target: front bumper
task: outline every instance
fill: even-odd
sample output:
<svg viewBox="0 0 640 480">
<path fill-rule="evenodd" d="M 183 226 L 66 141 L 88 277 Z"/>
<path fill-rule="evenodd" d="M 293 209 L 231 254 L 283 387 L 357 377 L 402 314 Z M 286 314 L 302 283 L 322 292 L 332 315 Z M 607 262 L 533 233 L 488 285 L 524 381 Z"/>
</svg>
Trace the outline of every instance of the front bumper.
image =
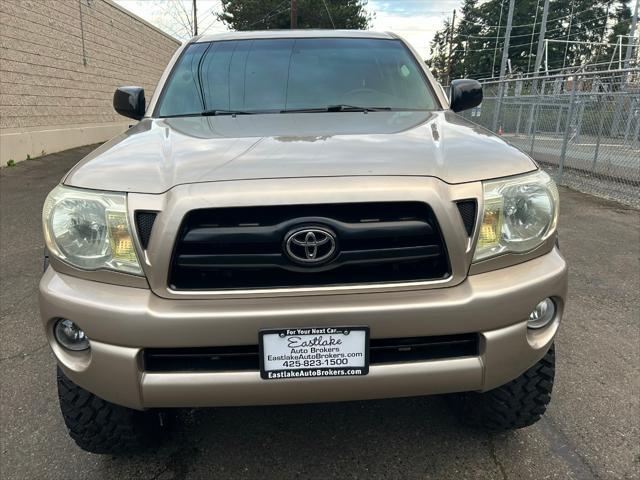
<svg viewBox="0 0 640 480">
<path fill-rule="evenodd" d="M 62 369 L 78 385 L 109 401 L 134 408 L 283 404 L 365 399 L 490 390 L 515 378 L 543 357 L 553 340 L 563 312 L 567 287 L 567 266 L 555 247 L 550 253 L 518 265 L 471 276 L 457 286 L 435 289 L 332 295 L 233 299 L 181 300 L 160 298 L 148 289 L 111 285 L 61 274 L 49 267 L 40 283 L 40 309 L 47 337 Z M 372 339 L 474 333 L 480 333 L 480 356 L 371 366 L 367 376 L 262 380 L 258 371 L 149 373 L 144 371 L 142 352 L 143 348 L 250 345 L 257 344 L 259 329 L 333 325 L 369 325 Z M 53 324 L 57 318 L 70 318 L 83 329 L 91 340 L 91 350 L 86 352 L 69 352 L 60 347 L 53 338 Z M 526 329 L 526 320 L 537 303 L 547 297 L 553 297 L 558 307 L 557 317 L 544 329 L 534 331 Z"/>
</svg>

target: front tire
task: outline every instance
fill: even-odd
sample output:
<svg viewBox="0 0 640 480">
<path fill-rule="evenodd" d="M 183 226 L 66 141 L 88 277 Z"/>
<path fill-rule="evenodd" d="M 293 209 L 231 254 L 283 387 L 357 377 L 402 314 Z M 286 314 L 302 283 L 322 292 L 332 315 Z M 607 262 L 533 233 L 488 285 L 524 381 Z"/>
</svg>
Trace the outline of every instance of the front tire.
<svg viewBox="0 0 640 480">
<path fill-rule="evenodd" d="M 154 445 L 158 440 L 162 429 L 159 414 L 155 412 L 134 410 L 105 401 L 72 382 L 58 366 L 57 373 L 58 394 L 62 415 L 70 435 L 80 448 L 91 453 L 106 454 L 119 454 L 139 451 Z"/>
<path fill-rule="evenodd" d="M 491 431 L 501 431 L 519 429 L 532 425 L 540 420 L 550 402 L 555 374 L 555 349 L 553 343 L 543 358 L 519 377 L 508 383 L 492 390 L 482 393 L 471 392 L 454 395 L 454 404 L 465 421 L 472 426 Z"/>
</svg>

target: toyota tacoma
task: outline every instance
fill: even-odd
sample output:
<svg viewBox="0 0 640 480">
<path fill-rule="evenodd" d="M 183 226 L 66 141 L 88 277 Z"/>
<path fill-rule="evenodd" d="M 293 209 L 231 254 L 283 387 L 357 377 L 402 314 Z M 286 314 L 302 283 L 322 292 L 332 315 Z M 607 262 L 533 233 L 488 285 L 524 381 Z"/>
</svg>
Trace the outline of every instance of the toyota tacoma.
<svg viewBox="0 0 640 480">
<path fill-rule="evenodd" d="M 43 205 L 46 268 L 40 284 L 40 310 L 46 336 L 58 362 L 57 379 L 61 411 L 71 436 L 81 448 L 96 453 L 128 452 L 157 442 L 172 408 L 287 404 L 446 394 L 458 415 L 485 429 L 502 430 L 526 427 L 540 419 L 550 400 L 554 376 L 554 340 L 565 305 L 568 268 L 557 247 L 558 191 L 552 179 L 526 154 L 456 113 L 480 105 L 483 90 L 477 80 L 454 80 L 446 95 L 413 48 L 391 32 L 305 31 L 234 32 L 196 37 L 177 50 L 148 103 L 140 87 L 118 87 L 113 101 L 116 112 L 140 121 L 78 162 L 51 192 Z"/>
</svg>

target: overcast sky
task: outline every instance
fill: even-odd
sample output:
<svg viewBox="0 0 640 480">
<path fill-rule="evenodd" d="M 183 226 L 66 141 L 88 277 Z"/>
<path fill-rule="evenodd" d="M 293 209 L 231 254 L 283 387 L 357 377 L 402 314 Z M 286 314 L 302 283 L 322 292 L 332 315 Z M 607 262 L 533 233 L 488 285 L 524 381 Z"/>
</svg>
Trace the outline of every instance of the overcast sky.
<svg viewBox="0 0 640 480">
<path fill-rule="evenodd" d="M 368 0 L 368 9 L 375 14 L 373 25 L 373 30 L 392 31 L 404 37 L 426 58 L 429 53 L 429 43 L 435 32 L 441 27 L 444 19 L 451 16 L 452 10 L 461 6 L 461 0 Z M 176 10 L 180 8 L 175 2 L 183 2 L 184 12 L 191 13 L 191 0 L 114 0 L 119 4 L 146 20 L 182 40 L 189 38 L 179 19 L 175 19 Z M 207 34 L 227 30 L 224 25 L 216 21 L 213 13 L 221 10 L 220 0 L 197 0 L 199 31 L 206 30 Z M 169 5 L 174 2 L 173 8 Z"/>
</svg>

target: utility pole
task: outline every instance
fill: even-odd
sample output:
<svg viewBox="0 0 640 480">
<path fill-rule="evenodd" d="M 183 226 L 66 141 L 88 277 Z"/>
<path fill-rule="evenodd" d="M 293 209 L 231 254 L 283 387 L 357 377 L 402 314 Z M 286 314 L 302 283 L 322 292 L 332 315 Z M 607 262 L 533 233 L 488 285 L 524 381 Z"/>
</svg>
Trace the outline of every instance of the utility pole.
<svg viewBox="0 0 640 480">
<path fill-rule="evenodd" d="M 496 41 L 494 46 L 494 50 L 492 66 L 491 75 L 492 79 L 494 77 L 495 67 L 495 62 L 497 50 L 498 42 L 500 35 L 503 8 L 504 4 L 504 0 L 500 0 L 500 14 L 499 19 L 496 36 Z"/>
<path fill-rule="evenodd" d="M 569 45 L 569 41 L 571 33 L 573 17 L 574 17 L 574 12 L 575 2 L 572 0 L 571 5 L 571 11 L 569 19 L 569 23 L 566 41 L 564 54 L 563 61 L 563 72 L 565 67 L 565 63 L 567 59 Z"/>
<path fill-rule="evenodd" d="M 297 0 L 291 0 L 290 5 L 290 29 L 297 29 Z"/>
<path fill-rule="evenodd" d="M 451 80 L 451 66 L 452 48 L 453 38 L 455 25 L 456 9 L 453 10 L 452 20 L 450 28 L 449 46 L 448 55 L 447 78 L 447 84 L 450 84 Z"/>
<path fill-rule="evenodd" d="M 545 46 L 547 47 L 545 39 L 549 7 L 550 0 L 544 0 L 543 12 L 538 39 L 534 68 L 533 73 L 534 73 L 531 88 L 531 92 L 532 104 L 529 108 L 529 117 L 527 127 L 528 135 L 531 135 L 534 128 L 536 105 L 536 98 L 538 86 L 538 77 L 543 57 L 543 52 L 546 52 Z"/>
<path fill-rule="evenodd" d="M 197 12 L 197 9 L 196 0 L 193 0 L 193 22 L 194 36 L 197 36 L 198 34 Z"/>
<path fill-rule="evenodd" d="M 636 38 L 635 36 L 638 18 L 638 5 L 640 1 L 636 0 L 634 11 L 632 18 L 631 29 L 625 54 L 624 64 L 624 68 L 628 70 Z M 620 132 L 619 132 L 623 117 L 623 97 L 617 98 L 611 129 L 612 134 L 617 136 Z M 629 87 L 630 72 L 627 72 L 624 76 L 624 82 L 621 87 L 621 92 L 626 92 Z M 622 36 L 620 36 L 620 43 L 619 60 L 621 60 L 622 42 Z"/>
<path fill-rule="evenodd" d="M 529 73 L 530 69 L 530 64 L 533 45 L 534 41 L 533 40 L 534 37 L 537 20 L 539 10 L 539 6 L 540 0 L 537 0 L 534 21 L 532 30 L 531 35 L 529 50 L 527 66 L 527 74 Z"/>
<path fill-rule="evenodd" d="M 628 70 L 631 57 L 636 41 L 635 35 L 637 26 L 638 16 L 638 7 L 640 3 L 640 0 L 636 0 L 634 12 L 632 19 L 630 35 L 628 38 L 629 43 L 626 50 L 625 57 L 624 68 Z"/>
<path fill-rule="evenodd" d="M 549 7 L 549 0 L 545 0 L 543 8 L 543 13 L 539 35 L 538 39 L 537 50 L 535 59 L 534 74 L 534 78 L 537 78 L 540 68 L 543 57 L 543 52 L 545 47 L 544 43 L 546 31 L 547 22 Z M 534 79 L 534 91 L 536 87 L 537 83 Z"/>
<path fill-rule="evenodd" d="M 510 38 L 512 27 L 513 16 L 515 0 L 510 0 L 509 7 L 505 36 L 503 47 L 502 57 L 500 71 L 500 80 L 502 81 L 504 77 L 506 69 L 509 50 Z"/>
<path fill-rule="evenodd" d="M 504 79 L 507 66 L 508 53 L 509 53 L 510 38 L 512 27 L 515 0 L 510 0 L 505 36 L 503 47 L 502 57 L 500 71 L 500 82 L 496 108 L 494 113 L 493 126 L 493 130 L 496 131 L 497 129 L 500 112 L 501 102 L 504 89 Z"/>
<path fill-rule="evenodd" d="M 606 42 L 606 35 L 608 24 L 609 14 L 612 0 L 607 0 L 606 9 L 603 24 L 603 29 L 600 37 L 600 41 L 601 45 L 598 46 L 596 50 L 595 63 L 600 63 L 600 58 L 604 43 Z"/>
</svg>

